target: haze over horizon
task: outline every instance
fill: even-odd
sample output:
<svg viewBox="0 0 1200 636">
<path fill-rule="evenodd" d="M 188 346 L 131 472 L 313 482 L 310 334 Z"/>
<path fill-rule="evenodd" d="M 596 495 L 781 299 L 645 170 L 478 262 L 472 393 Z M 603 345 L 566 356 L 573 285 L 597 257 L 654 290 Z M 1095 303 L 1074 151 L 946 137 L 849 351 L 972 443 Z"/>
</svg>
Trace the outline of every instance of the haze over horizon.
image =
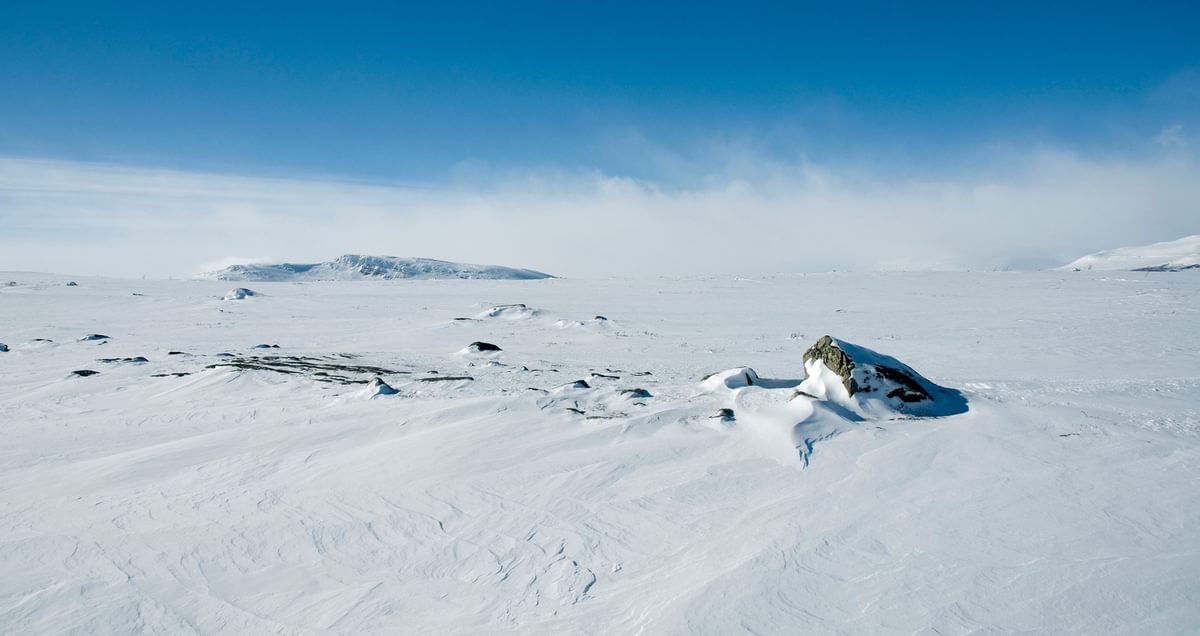
<svg viewBox="0 0 1200 636">
<path fill-rule="evenodd" d="M 347 253 L 398 255 L 530 268 L 566 276 L 755 273 L 844 269 L 976 269 L 1056 266 L 1098 249 L 1165 241 L 1200 232 L 1200 153 L 1200 49 L 1193 32 L 1197 10 L 1106 3 L 1081 11 L 1016 2 L 994 7 L 931 3 L 914 8 L 750 5 L 737 11 L 710 6 L 524 3 L 520 8 L 467 4 L 433 8 L 273 4 L 170 7 L 134 2 L 115 7 L 70 3 L 9 7 L 0 28 L 0 269 L 180 277 L 230 260 L 322 261 Z"/>
</svg>

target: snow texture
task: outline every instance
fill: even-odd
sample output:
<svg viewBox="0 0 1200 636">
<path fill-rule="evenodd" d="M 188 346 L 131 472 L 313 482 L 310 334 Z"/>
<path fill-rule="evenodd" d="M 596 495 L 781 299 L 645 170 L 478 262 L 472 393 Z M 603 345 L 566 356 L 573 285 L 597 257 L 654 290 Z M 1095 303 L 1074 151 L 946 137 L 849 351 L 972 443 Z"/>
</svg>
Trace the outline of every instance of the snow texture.
<svg viewBox="0 0 1200 636">
<path fill-rule="evenodd" d="M 52 275 L 2 274 L 20 284 L 0 288 L 0 426 L 0 634 L 737 634 L 1192 633 L 1200 618 L 1200 277 L 1166 274 L 1041 273 L 844 274 L 704 279 L 259 283 L 265 302 L 223 302 L 221 281 L 128 281 L 86 277 L 73 289 Z M 929 383 L 959 391 L 969 409 L 952 416 L 918 418 L 841 399 L 842 383 L 804 365 L 804 352 L 826 332 L 873 353 L 853 357 L 917 369 Z M 503 348 L 486 356 L 458 353 L 475 340 Z M 825 396 L 794 397 L 801 385 Z"/>
<path fill-rule="evenodd" d="M 233 265 L 219 271 L 202 274 L 201 278 L 230 281 L 262 281 L 275 282 L 298 281 L 346 281 L 370 279 L 459 279 L 526 280 L 554 278 L 547 274 L 531 270 L 497 266 L 455 263 L 431 259 L 384 256 L 344 255 L 330 262 L 306 264 L 290 263 Z"/>
</svg>

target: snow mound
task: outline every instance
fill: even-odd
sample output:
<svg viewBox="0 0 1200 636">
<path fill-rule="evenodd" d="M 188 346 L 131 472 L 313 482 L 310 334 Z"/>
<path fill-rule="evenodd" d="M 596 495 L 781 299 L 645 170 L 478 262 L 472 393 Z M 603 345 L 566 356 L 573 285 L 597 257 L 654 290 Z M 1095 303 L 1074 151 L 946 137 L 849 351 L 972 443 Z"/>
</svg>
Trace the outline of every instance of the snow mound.
<svg viewBox="0 0 1200 636">
<path fill-rule="evenodd" d="M 344 255 L 331 262 L 312 263 L 237 264 L 218 271 L 201 274 L 201 278 L 232 281 L 261 281 L 280 282 L 303 281 L 332 281 L 410 279 L 475 279 L 498 280 L 531 280 L 554 278 L 550 275 L 532 270 L 489 265 L 464 264 L 424 258 L 405 258 L 389 256 Z"/>
<path fill-rule="evenodd" d="M 718 391 L 724 389 L 730 390 L 760 384 L 760 379 L 754 369 L 747 367 L 739 367 L 711 374 L 702 379 L 702 386 L 709 392 Z"/>
<path fill-rule="evenodd" d="M 1088 270 L 1111 271 L 1167 271 L 1200 270 L 1200 235 L 1192 235 L 1177 240 L 1142 246 L 1117 248 L 1086 255 L 1058 269 L 1064 271 Z"/>
<path fill-rule="evenodd" d="M 394 395 L 400 392 L 391 386 L 380 377 L 375 377 L 369 382 L 365 392 L 369 397 L 373 397 L 381 395 Z"/>
<path fill-rule="evenodd" d="M 926 417 L 959 414 L 967 411 L 966 401 L 958 391 L 939 386 L 895 358 L 825 335 L 804 354 L 806 378 L 796 390 L 796 396 L 829 401 L 849 409 L 849 415 L 870 419 L 904 416 Z"/>
<path fill-rule="evenodd" d="M 539 309 L 531 308 L 524 304 L 518 303 L 493 306 L 477 316 L 480 319 L 526 320 L 537 317 L 541 313 Z"/>
<path fill-rule="evenodd" d="M 241 300 L 259 295 L 258 293 L 247 288 L 238 287 L 233 289 L 226 293 L 222 300 L 228 301 Z"/>
</svg>

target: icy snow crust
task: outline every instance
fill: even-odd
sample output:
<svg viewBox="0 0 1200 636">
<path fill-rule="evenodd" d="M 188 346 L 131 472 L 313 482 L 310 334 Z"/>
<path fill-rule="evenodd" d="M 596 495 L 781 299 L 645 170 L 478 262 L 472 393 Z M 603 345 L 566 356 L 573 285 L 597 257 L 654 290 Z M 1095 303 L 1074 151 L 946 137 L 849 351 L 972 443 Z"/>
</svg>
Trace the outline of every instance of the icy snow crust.
<svg viewBox="0 0 1200 636">
<path fill-rule="evenodd" d="M 1200 270 L 1200 235 L 1193 235 L 1176 240 L 1143 246 L 1118 248 L 1084 256 L 1059 269 L 1064 270 L 1095 270 L 1110 271 L 1123 270 L 1146 271 L 1169 271 Z"/>
<path fill-rule="evenodd" d="M 0 292 L 0 437 L 0 633 L 417 634 L 1054 633 L 1188 633 L 1200 622 L 1200 277 L 1150 273 L 1123 277 L 1081 273 L 847 274 L 736 279 L 256 283 L 253 301 L 223 302 L 224 281 L 114 281 L 7 273 Z M 855 413 L 836 399 L 792 398 L 806 375 L 802 353 L 825 332 L 904 362 L 936 384 L 961 390 L 970 410 L 950 417 L 917 418 Z M 502 350 L 481 356 L 459 353 L 472 342 L 494 343 Z"/>
<path fill-rule="evenodd" d="M 218 271 L 204 274 L 200 278 L 230 281 L 343 281 L 373 279 L 476 279 L 499 280 L 528 280 L 553 278 L 549 275 L 531 270 L 497 266 L 456 263 L 424 258 L 404 258 L 389 256 L 344 255 L 330 262 L 307 264 L 286 263 L 234 265 Z"/>
</svg>

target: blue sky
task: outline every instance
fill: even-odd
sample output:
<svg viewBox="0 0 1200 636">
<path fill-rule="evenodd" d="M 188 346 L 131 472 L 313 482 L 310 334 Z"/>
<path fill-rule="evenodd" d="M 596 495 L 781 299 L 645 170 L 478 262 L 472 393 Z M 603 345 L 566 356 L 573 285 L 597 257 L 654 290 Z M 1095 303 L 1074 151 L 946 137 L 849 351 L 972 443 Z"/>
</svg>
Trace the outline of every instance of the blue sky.
<svg viewBox="0 0 1200 636">
<path fill-rule="evenodd" d="M 824 162 L 884 160 L 936 169 L 985 144 L 1055 143 L 1094 152 L 1134 149 L 1165 126 L 1197 118 L 1200 10 L 1188 2 L 1147 7 L 1140 3 L 1048 6 L 1043 2 L 869 3 L 855 5 L 771 3 L 250 3 L 10 3 L 0 19 L 0 153 L 273 174 L 311 173 L 396 180 L 443 179 L 462 161 L 502 168 L 559 166 L 670 180 L 636 150 L 646 142 L 686 156 L 723 139 L 739 139 L 780 157 L 806 156 Z"/>
<path fill-rule="evenodd" d="M 996 247 L 1023 258 L 1051 260 L 1120 240 L 1161 240 L 1194 229 L 1200 210 L 1188 205 L 1200 122 L 1200 10 L 1193 4 L 990 2 L 816 4 L 782 3 L 317 3 L 9 2 L 0 8 L 0 159 L 0 215 L 18 239 L 52 254 L 66 228 L 88 225 L 125 238 L 111 212 L 136 206 L 90 189 L 98 170 L 119 170 L 124 196 L 166 196 L 162 184 L 209 179 L 268 179 L 264 183 L 220 186 L 247 197 L 238 203 L 258 212 L 279 207 L 270 179 L 326 182 L 333 189 L 364 183 L 448 191 L 438 213 L 456 218 L 461 195 L 507 211 L 519 202 L 497 198 L 535 182 L 545 208 L 592 204 L 622 179 L 632 180 L 648 201 L 657 193 L 715 201 L 747 183 L 782 198 L 754 203 L 785 218 L 826 210 L 790 206 L 819 188 L 838 201 L 864 189 L 877 198 L 855 204 L 868 211 L 931 188 L 939 194 L 924 204 L 946 215 L 985 214 L 955 207 L 957 194 L 992 188 L 1022 193 L 1024 205 L 1087 216 L 1098 204 L 1087 179 L 1117 173 L 1163 196 L 1100 215 L 1144 221 L 1113 225 L 1106 234 Z M 415 207 L 407 190 L 380 204 L 372 194 L 341 192 L 328 205 L 370 200 L 389 221 L 405 222 L 434 207 Z M 156 219 L 218 215 L 217 207 L 170 188 Z M 297 241 L 265 249 L 246 241 L 242 253 L 293 259 L 323 255 Z M 916 266 L 967 266 L 958 257 L 914 258 L 925 246 L 892 260 Z M 1042 180 L 1068 164 L 1076 191 L 1045 191 Z M 377 246 L 394 254 L 426 245 L 453 245 L 446 239 Z M 763 271 L 821 265 L 782 258 L 755 266 Z M 367 236 L 322 249 L 366 252 Z M 573 268 L 567 256 L 547 256 L 552 263 L 518 262 L 513 265 Z M 54 217 L 76 219 L 55 229 L 39 219 Z M 484 249 L 484 256 L 511 260 L 512 255 Z M 36 196 L 25 183 L 44 183 Z M 979 211 L 995 207 L 975 197 Z"/>
</svg>

